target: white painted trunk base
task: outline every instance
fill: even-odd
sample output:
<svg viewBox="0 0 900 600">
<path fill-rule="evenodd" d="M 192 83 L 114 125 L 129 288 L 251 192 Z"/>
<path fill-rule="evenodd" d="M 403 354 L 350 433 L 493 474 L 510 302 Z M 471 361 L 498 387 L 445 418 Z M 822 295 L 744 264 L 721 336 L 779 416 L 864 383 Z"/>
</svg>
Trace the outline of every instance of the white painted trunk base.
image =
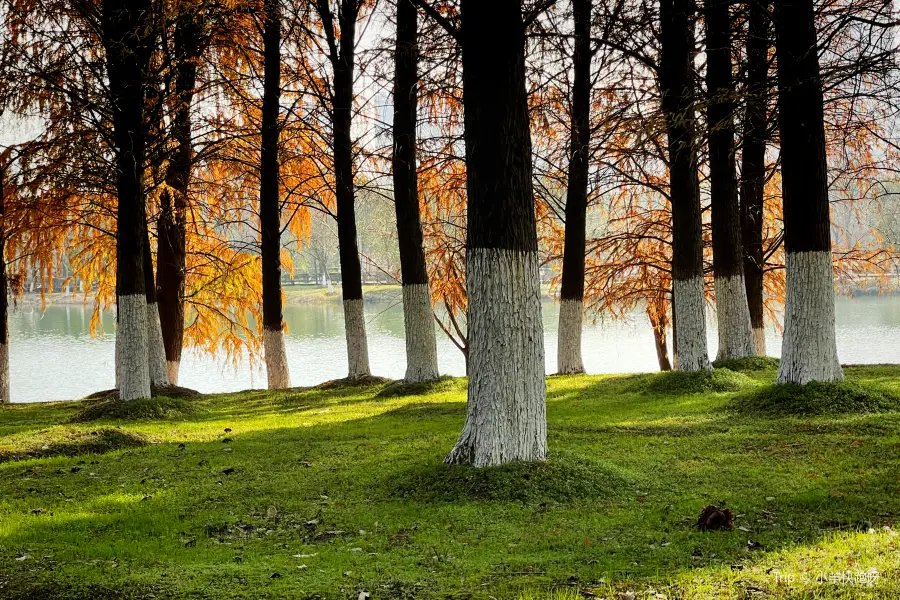
<svg viewBox="0 0 900 600">
<path fill-rule="evenodd" d="M 676 369 L 687 372 L 694 372 L 710 368 L 707 344 L 705 314 L 704 286 L 702 277 L 696 277 L 688 280 L 674 280 L 674 299 L 673 308 L 675 325 Z"/>
<path fill-rule="evenodd" d="M 728 277 L 716 277 L 715 282 L 718 340 L 717 360 L 731 360 L 750 357 L 756 354 L 745 284 L 743 275 L 736 275 Z"/>
<path fill-rule="evenodd" d="M 266 366 L 268 389 L 273 390 L 290 388 L 290 379 L 283 330 L 279 329 L 275 330 L 264 328 L 263 332 L 264 352 L 264 357 Z"/>
<path fill-rule="evenodd" d="M 169 386 L 170 382 L 165 354 L 164 343 L 161 325 L 157 303 L 152 303 L 147 305 L 148 340 L 148 360 L 151 383 L 152 387 L 160 388 Z"/>
<path fill-rule="evenodd" d="M 753 328 L 754 348 L 755 346 L 756 355 L 762 357 L 766 356 L 766 347 L 765 330 L 762 328 Z"/>
<path fill-rule="evenodd" d="M 118 296 L 118 326 L 116 359 L 117 363 L 118 387 L 121 399 L 125 401 L 151 397 L 149 364 L 148 333 L 146 296 L 142 294 Z"/>
<path fill-rule="evenodd" d="M 787 295 L 785 309 L 784 334 L 778 379 L 778 383 L 792 383 L 805 384 L 811 381 L 842 381 L 843 373 L 837 356 L 835 336 L 835 318 L 832 256 L 830 251 L 786 253 Z"/>
<path fill-rule="evenodd" d="M 114 371 L 115 389 L 120 389 L 120 376 L 121 354 L 121 337 L 119 334 L 120 329 L 118 323 L 118 317 L 117 315 L 116 334 L 114 346 Z"/>
<path fill-rule="evenodd" d="M 356 299 L 343 301 L 346 342 L 347 346 L 349 371 L 347 376 L 351 379 L 358 379 L 371 375 L 368 352 L 363 300 Z"/>
<path fill-rule="evenodd" d="M 583 308 L 583 301 L 570 299 L 560 301 L 557 353 L 557 370 L 559 374 L 583 374 L 585 370 L 583 365 L 581 344 L 582 340 Z"/>
<path fill-rule="evenodd" d="M 402 286 L 405 333 L 407 368 L 404 380 L 411 383 L 435 380 L 439 377 L 434 318 L 432 309 L 429 284 L 412 284 Z"/>
<path fill-rule="evenodd" d="M 544 370 L 544 352 L 537 252 L 474 248 L 468 251 L 467 270 L 469 342 L 469 375 L 466 423 L 456 444 L 445 462 L 469 464 L 480 467 L 519 461 L 545 460 L 547 456 L 546 393 Z"/>
<path fill-rule="evenodd" d="M 0 404 L 10 404 L 10 385 L 9 362 L 9 344 L 0 344 Z"/>
<path fill-rule="evenodd" d="M 180 367 L 180 361 L 167 361 L 166 364 L 170 385 L 174 386 L 178 386 L 178 382 Z"/>
</svg>

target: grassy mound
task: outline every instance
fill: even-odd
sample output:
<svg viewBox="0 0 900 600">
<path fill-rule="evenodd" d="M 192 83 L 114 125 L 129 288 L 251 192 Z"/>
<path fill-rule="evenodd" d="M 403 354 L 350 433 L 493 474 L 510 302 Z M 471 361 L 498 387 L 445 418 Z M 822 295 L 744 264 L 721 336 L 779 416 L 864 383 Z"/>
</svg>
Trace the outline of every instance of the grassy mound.
<svg viewBox="0 0 900 600">
<path fill-rule="evenodd" d="M 388 496 L 424 502 L 446 502 L 450 503 L 476 501 L 505 502 L 519 502 L 527 504 L 538 504 L 548 502 L 570 502 L 576 500 L 608 497 L 622 491 L 627 485 L 626 477 L 610 468 L 569 457 L 556 457 L 546 462 L 538 463 L 516 463 L 495 467 L 477 468 L 459 465 L 425 464 L 390 481 Z"/>
<path fill-rule="evenodd" d="M 361 378 L 344 378 L 327 381 L 313 388 L 317 390 L 338 390 L 350 388 L 357 388 L 368 387 L 390 383 L 392 380 L 387 378 L 369 375 Z"/>
<path fill-rule="evenodd" d="M 197 398 L 203 395 L 199 392 L 193 389 L 177 386 L 168 386 L 164 387 L 151 387 L 151 397 L 182 398 Z M 93 393 L 85 397 L 84 400 L 119 400 L 119 392 L 116 388 Z"/>
<path fill-rule="evenodd" d="M 757 357 L 750 357 L 739 359 L 715 361 L 713 364 L 715 368 L 720 369 L 724 368 L 736 372 L 751 372 L 769 370 L 778 368 L 780 363 L 779 359 L 773 357 L 763 356 Z"/>
<path fill-rule="evenodd" d="M 408 383 L 402 380 L 398 380 L 387 384 L 375 397 L 389 398 L 422 395 L 460 390 L 463 380 L 448 376 L 442 376 L 436 380 L 417 383 Z"/>
<path fill-rule="evenodd" d="M 16 450 L 0 450 L 0 463 L 17 460 L 58 456 L 77 456 L 87 454 L 101 454 L 117 450 L 144 446 L 148 443 L 145 438 L 137 433 L 108 428 L 91 431 L 76 429 L 54 429 L 32 436 Z"/>
<path fill-rule="evenodd" d="M 855 413 L 859 414 L 885 412 L 900 410 L 900 396 L 896 393 L 873 384 L 865 384 L 844 381 L 837 383 L 812 382 L 805 385 L 791 384 L 773 384 L 736 397 L 731 402 L 729 407 L 740 413 L 755 415 L 819 415 Z"/>
<path fill-rule="evenodd" d="M 198 412 L 197 407 L 189 401 L 182 398 L 158 397 L 147 399 L 140 399 L 126 402 L 120 401 L 117 396 L 99 400 L 86 401 L 83 408 L 71 418 L 71 422 L 76 423 L 91 422 L 101 420 L 123 420 L 127 421 L 142 420 L 159 420 L 182 416 L 192 415 Z"/>
<path fill-rule="evenodd" d="M 756 385 L 747 375 L 723 368 L 691 373 L 675 371 L 660 373 L 635 383 L 634 388 L 647 394 L 678 395 L 704 393 L 737 392 Z"/>
</svg>

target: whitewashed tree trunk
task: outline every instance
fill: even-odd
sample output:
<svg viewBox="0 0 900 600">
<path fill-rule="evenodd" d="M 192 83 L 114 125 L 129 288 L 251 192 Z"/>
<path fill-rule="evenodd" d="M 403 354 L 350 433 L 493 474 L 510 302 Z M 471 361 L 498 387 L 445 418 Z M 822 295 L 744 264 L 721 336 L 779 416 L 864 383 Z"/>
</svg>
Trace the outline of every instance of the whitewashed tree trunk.
<svg viewBox="0 0 900 600">
<path fill-rule="evenodd" d="M 710 365 L 707 346 L 703 281 L 702 276 L 684 280 L 674 279 L 674 295 L 673 310 L 675 315 L 674 322 L 674 327 L 676 339 L 676 368 L 681 371 L 694 372 L 709 369 Z"/>
<path fill-rule="evenodd" d="M 467 417 L 462 434 L 445 462 L 469 464 L 479 467 L 518 461 L 545 460 L 547 455 L 546 395 L 538 261 L 536 252 L 471 247 L 468 251 L 467 282 L 469 305 L 469 375 Z"/>
<path fill-rule="evenodd" d="M 273 330 L 265 328 L 263 332 L 265 359 L 267 374 L 268 389 L 273 390 L 291 388 L 290 379 L 283 329 Z"/>
<path fill-rule="evenodd" d="M 114 375 L 115 389 L 120 389 L 120 383 L 121 347 L 122 349 L 121 341 L 121 337 L 119 334 L 121 330 L 118 324 L 118 320 L 117 319 L 115 340 L 114 347 Z"/>
<path fill-rule="evenodd" d="M 732 360 L 754 356 L 756 353 L 744 279 L 742 275 L 715 277 L 715 286 L 718 329 L 718 343 L 717 360 Z"/>
<path fill-rule="evenodd" d="M 830 251 L 786 252 L 787 297 L 785 307 L 784 337 L 778 379 L 778 383 L 792 383 L 805 384 L 811 381 L 835 382 L 843 380 L 843 373 L 837 355 L 835 335 L 835 315 L 832 256 Z"/>
<path fill-rule="evenodd" d="M 347 343 L 349 368 L 348 377 L 352 379 L 359 379 L 371 375 L 369 361 L 364 311 L 364 302 L 361 298 L 343 301 L 346 343 Z"/>
<path fill-rule="evenodd" d="M 149 353 L 146 296 L 142 293 L 137 294 L 118 296 L 117 364 L 118 386 L 121 400 L 126 401 L 151 397 L 150 375 L 148 361 Z"/>
<path fill-rule="evenodd" d="M 148 342 L 148 361 L 150 373 L 151 386 L 157 388 L 167 387 L 171 385 L 168 366 L 166 360 L 164 343 L 160 318 L 158 308 L 158 303 L 147 304 Z"/>
<path fill-rule="evenodd" d="M 408 363 L 404 380 L 411 383 L 435 380 L 439 377 L 434 318 L 432 309 L 429 284 L 411 284 L 402 286 L 405 333 L 406 353 Z"/>
<path fill-rule="evenodd" d="M 9 343 L 0 343 L 0 404 L 6 404 L 10 403 L 10 383 L 9 360 Z"/>
<path fill-rule="evenodd" d="M 582 347 L 583 301 L 569 299 L 560 301 L 557 354 L 557 360 L 558 374 L 583 374 L 585 371 L 582 358 Z"/>
</svg>

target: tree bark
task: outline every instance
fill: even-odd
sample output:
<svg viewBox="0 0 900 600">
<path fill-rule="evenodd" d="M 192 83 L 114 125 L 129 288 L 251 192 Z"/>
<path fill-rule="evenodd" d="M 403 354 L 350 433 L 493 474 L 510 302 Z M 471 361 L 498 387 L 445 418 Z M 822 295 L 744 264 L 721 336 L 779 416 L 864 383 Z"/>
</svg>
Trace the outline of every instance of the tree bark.
<svg viewBox="0 0 900 600">
<path fill-rule="evenodd" d="M 436 344 L 435 329 L 420 217 L 416 153 L 416 139 L 418 76 L 417 9 L 411 0 L 397 0 L 397 36 L 395 54 L 394 118 L 393 123 L 393 154 L 392 159 L 396 216 L 402 279 L 407 368 L 404 379 L 409 382 L 427 381 L 439 378 Z"/>
<path fill-rule="evenodd" d="M 748 2 L 747 80 L 746 84 L 747 94 L 743 128 L 741 199 L 742 240 L 744 256 L 744 276 L 756 354 L 760 356 L 766 356 L 764 325 L 764 299 L 763 208 L 764 197 L 768 102 L 768 62 L 769 32 L 768 1 L 762 0 Z"/>
<path fill-rule="evenodd" d="M 341 270 L 346 341 L 348 350 L 349 378 L 354 379 L 370 376 L 370 370 L 363 304 L 361 265 L 357 243 L 357 231 L 355 215 L 355 192 L 354 185 L 355 171 L 352 142 L 353 89 L 355 64 L 356 20 L 358 13 L 357 0 L 341 0 L 341 10 L 339 14 L 340 37 L 337 41 L 338 53 L 332 62 L 334 71 L 334 92 L 332 117 L 334 133 L 334 157 L 339 254 Z M 321 15 L 328 10 L 327 4 L 319 0 Z"/>
<path fill-rule="evenodd" d="M 0 405 L 10 403 L 9 343 L 8 326 L 8 308 L 9 304 L 8 293 L 8 282 L 6 270 L 5 252 L 6 234 L 6 172 L 8 165 L 0 163 Z"/>
<path fill-rule="evenodd" d="M 117 359 L 120 398 L 125 401 L 150 397 L 150 375 L 148 359 L 148 336 L 146 295 L 144 271 L 144 249 L 146 225 L 146 207 L 143 187 L 145 90 L 155 30 L 151 0 L 136 0 L 125 4 L 111 0 L 104 0 L 102 6 L 102 33 L 106 54 L 110 106 L 112 115 L 117 171 L 117 291 L 119 337 Z"/>
<path fill-rule="evenodd" d="M 280 254 L 281 250 L 281 237 L 279 185 L 279 113 L 281 74 L 281 16 L 278 0 L 266 0 L 264 31 L 264 63 L 263 102 L 261 120 L 260 204 L 261 253 L 263 296 L 263 335 L 268 389 L 283 389 L 291 387 L 283 334 L 283 325 Z"/>
<path fill-rule="evenodd" d="M 833 274 L 831 250 L 831 236 L 823 107 L 824 101 L 818 59 L 813 0 L 774 0 L 774 11 L 778 65 L 778 101 L 781 148 L 784 227 L 784 240 L 786 256 L 787 296 L 785 310 L 785 328 L 778 382 L 803 384 L 813 381 L 840 381 L 844 376 L 836 352 Z"/>
<path fill-rule="evenodd" d="M 468 214 L 467 271 L 469 354 L 468 412 L 461 436 L 445 461 L 480 466 L 496 465 L 514 461 L 545 460 L 547 453 L 544 357 L 536 233 L 532 183 L 531 149 L 524 60 L 525 36 L 521 0 L 461 0 L 464 114 L 467 169 Z"/>
<path fill-rule="evenodd" d="M 667 341 L 667 321 L 665 300 L 661 298 L 649 302 L 646 310 L 654 336 L 654 342 L 660 371 L 672 371 L 672 366 L 669 357 Z"/>
<path fill-rule="evenodd" d="M 170 384 L 166 362 L 164 343 L 157 301 L 157 297 L 148 224 L 145 222 L 143 229 L 144 233 L 143 251 L 144 255 L 144 267 L 148 336 L 148 363 L 150 375 L 151 387 L 156 388 L 168 387 Z"/>
<path fill-rule="evenodd" d="M 571 109 L 570 138 L 570 151 L 565 212 L 565 234 L 558 333 L 557 371 L 562 374 L 573 374 L 584 373 L 581 346 L 583 310 L 586 224 L 588 184 L 590 129 L 591 55 L 590 43 L 592 0 L 573 0 L 574 26 L 574 74 Z"/>
<path fill-rule="evenodd" d="M 157 233 L 158 241 L 157 266 L 158 305 L 168 373 L 171 384 L 177 385 L 183 345 L 186 262 L 186 212 L 189 200 L 189 188 L 193 157 L 191 126 L 191 107 L 196 88 L 197 60 L 200 55 L 200 29 L 195 12 L 186 8 L 177 15 L 174 35 L 175 87 L 175 107 L 171 133 L 175 143 L 166 178 L 171 192 L 163 191 Z"/>
<path fill-rule="evenodd" d="M 737 191 L 736 173 L 733 86 L 731 52 L 731 20 L 729 10 L 729 0 L 705 0 L 705 17 L 707 36 L 707 66 L 706 73 L 708 100 L 707 116 L 709 141 L 709 162 L 713 259 L 718 329 L 718 360 L 731 360 L 755 355 L 752 329 L 745 287 L 741 238 L 741 226 Z"/>
<path fill-rule="evenodd" d="M 677 369 L 684 371 L 698 371 L 710 368 L 707 346 L 705 315 L 701 210 L 699 194 L 697 152 L 695 144 L 694 85 L 693 63 L 695 44 L 693 33 L 693 0 L 660 0 L 661 35 L 661 65 L 659 81 L 662 98 L 662 108 L 666 122 L 670 178 L 670 199 L 672 212 L 673 276 L 673 319 L 676 343 L 675 348 Z"/>
</svg>

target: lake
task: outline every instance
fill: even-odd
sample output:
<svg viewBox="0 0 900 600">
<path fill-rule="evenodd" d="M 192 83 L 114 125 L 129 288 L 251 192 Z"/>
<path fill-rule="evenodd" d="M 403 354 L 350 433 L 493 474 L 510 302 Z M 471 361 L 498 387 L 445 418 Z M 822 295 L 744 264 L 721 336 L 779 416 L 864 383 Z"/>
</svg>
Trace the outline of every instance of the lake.
<svg viewBox="0 0 900 600">
<path fill-rule="evenodd" d="M 30 402 L 74 399 L 114 386 L 114 336 L 109 333 L 99 338 L 91 337 L 89 329 L 91 310 L 80 305 L 50 305 L 44 313 L 37 305 L 22 303 L 10 313 L 11 402 Z M 285 319 L 289 328 L 287 347 L 292 383 L 296 386 L 307 386 L 346 376 L 347 367 L 341 304 L 324 302 L 285 306 Z M 864 296 L 837 299 L 837 343 L 840 360 L 846 364 L 900 362 L 900 296 Z M 642 312 L 627 321 L 602 320 L 586 326 L 583 337 L 584 362 L 588 373 L 618 373 L 654 371 L 658 368 L 651 329 Z M 266 376 L 260 365 L 252 367 L 246 359 L 236 364 L 186 350 L 178 384 L 207 393 L 266 387 Z M 366 308 L 370 358 L 373 374 L 395 379 L 402 378 L 406 369 L 402 310 L 399 304 L 375 303 Z M 558 305 L 548 301 L 543 304 L 547 373 L 555 372 Z M 442 374 L 464 375 L 464 359 L 455 346 L 438 331 L 439 361 Z M 780 354 L 781 339 L 773 326 L 767 331 L 767 349 L 772 357 Z M 708 318 L 710 355 L 715 356 L 716 341 L 714 316 Z M 114 313 L 103 313 L 105 331 L 114 331 Z"/>
</svg>

